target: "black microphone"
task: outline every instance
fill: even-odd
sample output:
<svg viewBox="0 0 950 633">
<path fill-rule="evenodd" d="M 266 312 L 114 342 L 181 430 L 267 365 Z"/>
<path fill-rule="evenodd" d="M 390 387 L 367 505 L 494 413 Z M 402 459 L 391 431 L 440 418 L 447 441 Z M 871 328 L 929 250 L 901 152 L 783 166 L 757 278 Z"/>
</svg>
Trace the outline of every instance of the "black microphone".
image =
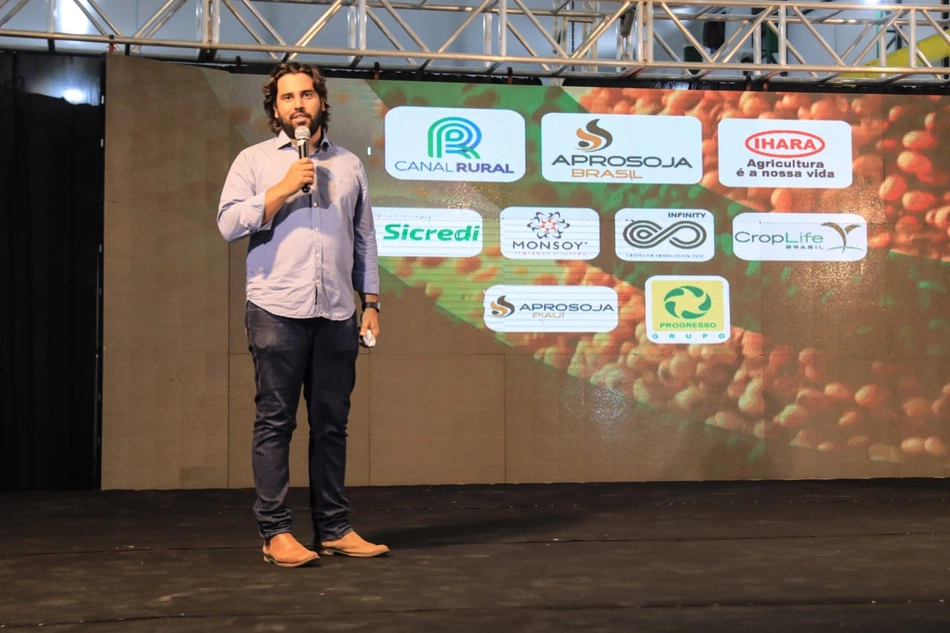
<svg viewBox="0 0 950 633">
<path fill-rule="evenodd" d="M 311 135 L 310 129 L 305 126 L 300 126 L 295 128 L 294 134 L 298 150 L 299 158 L 309 158 L 309 139 Z M 310 184 L 304 184 L 301 190 L 305 193 L 310 193 Z"/>
</svg>

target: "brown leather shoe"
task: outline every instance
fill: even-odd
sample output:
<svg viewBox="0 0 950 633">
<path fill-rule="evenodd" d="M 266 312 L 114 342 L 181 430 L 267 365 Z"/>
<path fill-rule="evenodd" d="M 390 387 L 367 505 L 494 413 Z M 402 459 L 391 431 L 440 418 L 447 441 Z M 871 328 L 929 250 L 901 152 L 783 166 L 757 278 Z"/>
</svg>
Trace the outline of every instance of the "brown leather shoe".
<svg viewBox="0 0 950 633">
<path fill-rule="evenodd" d="M 263 550 L 264 561 L 283 567 L 301 567 L 319 559 L 319 555 L 315 552 L 306 548 L 289 533 L 282 533 L 272 537 L 269 542 L 264 544 Z"/>
<path fill-rule="evenodd" d="M 387 554 L 391 551 L 386 545 L 370 543 L 358 535 L 355 531 L 351 531 L 340 539 L 332 541 L 326 541 L 321 543 L 321 548 L 320 553 L 323 555 L 332 555 L 337 554 L 354 557 L 364 558 L 375 557 Z"/>
</svg>

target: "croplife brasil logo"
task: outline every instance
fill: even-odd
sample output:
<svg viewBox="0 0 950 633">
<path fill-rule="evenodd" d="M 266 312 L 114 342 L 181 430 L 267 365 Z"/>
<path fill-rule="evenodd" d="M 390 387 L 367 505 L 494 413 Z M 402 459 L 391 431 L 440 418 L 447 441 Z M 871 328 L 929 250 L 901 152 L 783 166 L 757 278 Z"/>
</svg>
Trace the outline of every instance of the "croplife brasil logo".
<svg viewBox="0 0 950 633">
<path fill-rule="evenodd" d="M 619 210 L 615 217 L 615 245 L 617 256 L 626 261 L 708 261 L 715 255 L 714 216 L 711 212 L 701 209 L 642 209 L 632 208 Z"/>
<path fill-rule="evenodd" d="M 868 251 L 866 219 L 856 214 L 810 213 L 742 213 L 733 219 L 733 249 L 736 256 L 747 261 L 856 261 L 864 258 Z"/>
<path fill-rule="evenodd" d="M 773 187 L 842 188 L 852 183 L 852 134 L 850 125 L 843 121 L 822 121 L 747 119 L 726 119 L 719 122 L 718 130 L 719 146 L 719 177 L 722 184 L 732 187 Z"/>
<path fill-rule="evenodd" d="M 513 182 L 525 174 L 525 122 L 520 114 L 513 110 L 400 106 L 388 111 L 384 122 L 386 171 L 391 175 L 402 180 L 433 180 Z"/>
<path fill-rule="evenodd" d="M 646 281 L 646 327 L 649 340 L 663 344 L 696 343 L 722 343 L 729 339 L 731 330 L 729 303 L 729 286 L 727 280 L 718 276 L 654 276 Z"/>
<path fill-rule="evenodd" d="M 374 207 L 373 212 L 379 256 L 446 257 L 470 257 L 480 254 L 483 246 L 483 218 L 476 211 L 464 209 L 429 208 Z"/>
<path fill-rule="evenodd" d="M 598 286 L 557 286 L 497 285 L 486 290 L 484 301 L 484 321 L 489 329 L 500 332 L 609 332 L 618 325 L 618 297 L 615 289 Z"/>
<path fill-rule="evenodd" d="M 620 182 L 692 184 L 702 179 L 702 129 L 698 118 L 685 116 L 601 115 L 596 117 L 581 113 L 547 113 L 541 119 L 542 176 L 547 180 L 559 182 Z"/>
<path fill-rule="evenodd" d="M 514 259 L 537 259 L 590 260 L 600 253 L 600 225 L 598 212 L 588 208 L 522 207 L 509 207 L 500 212 L 500 231 L 502 255 Z"/>
</svg>

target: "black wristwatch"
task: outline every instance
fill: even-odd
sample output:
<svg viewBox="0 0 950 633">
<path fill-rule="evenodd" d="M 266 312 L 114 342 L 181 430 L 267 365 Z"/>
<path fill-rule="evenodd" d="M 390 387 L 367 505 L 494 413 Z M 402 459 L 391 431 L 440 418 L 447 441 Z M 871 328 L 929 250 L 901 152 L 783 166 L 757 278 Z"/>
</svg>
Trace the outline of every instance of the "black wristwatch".
<svg viewBox="0 0 950 633">
<path fill-rule="evenodd" d="M 362 302 L 362 310 L 364 311 L 368 308 L 374 308 L 379 314 L 380 310 L 380 303 L 377 301 L 372 301 L 368 302 Z"/>
</svg>

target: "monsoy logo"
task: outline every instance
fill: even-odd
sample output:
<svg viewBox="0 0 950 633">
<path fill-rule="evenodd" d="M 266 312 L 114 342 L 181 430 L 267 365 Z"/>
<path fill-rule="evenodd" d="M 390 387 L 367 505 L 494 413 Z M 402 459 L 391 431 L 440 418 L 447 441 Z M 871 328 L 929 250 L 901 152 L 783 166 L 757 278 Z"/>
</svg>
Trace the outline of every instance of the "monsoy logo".
<svg viewBox="0 0 950 633">
<path fill-rule="evenodd" d="M 520 207 L 508 207 L 500 213 L 501 250 L 505 257 L 514 259 L 583 260 L 593 259 L 600 253 L 600 226 L 598 213 L 590 208 Z"/>
<path fill-rule="evenodd" d="M 525 174 L 525 122 L 520 114 L 513 110 L 400 106 L 388 111 L 385 118 L 385 163 L 387 172 L 394 177 L 405 180 L 485 181 L 510 182 L 520 179 Z"/>
<path fill-rule="evenodd" d="M 840 213 L 742 213 L 733 219 L 733 248 L 736 256 L 747 261 L 856 261 L 865 257 L 868 252 L 866 219 L 856 214 Z"/>
</svg>

